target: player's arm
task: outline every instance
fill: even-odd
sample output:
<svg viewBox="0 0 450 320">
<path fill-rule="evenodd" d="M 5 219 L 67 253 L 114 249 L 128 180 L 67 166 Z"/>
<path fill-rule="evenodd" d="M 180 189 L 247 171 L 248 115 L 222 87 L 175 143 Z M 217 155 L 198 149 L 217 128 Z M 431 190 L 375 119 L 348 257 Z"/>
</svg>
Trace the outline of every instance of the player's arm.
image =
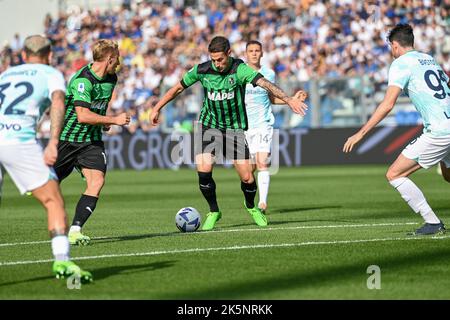
<svg viewBox="0 0 450 320">
<path fill-rule="evenodd" d="M 271 102 L 271 104 L 278 105 L 287 105 L 285 104 L 287 103 L 282 100 L 273 96 L 274 95 L 269 94 L 269 98 Z M 298 90 L 294 96 L 294 98 L 298 98 L 299 99 L 303 102 L 305 101 L 308 95 L 306 92 L 302 90 Z"/>
<path fill-rule="evenodd" d="M 199 77 L 197 71 L 198 65 L 196 65 L 187 72 L 183 77 L 180 82 L 179 82 L 168 90 L 164 95 L 157 103 L 152 110 L 149 117 L 150 125 L 155 126 L 160 123 L 159 118 L 160 110 L 170 102 L 174 99 L 187 88 L 189 87 L 199 80 Z"/>
<path fill-rule="evenodd" d="M 369 132 L 391 112 L 395 104 L 397 99 L 401 92 L 401 87 L 390 85 L 388 88 L 385 96 L 383 100 L 376 109 L 366 124 L 354 135 L 348 138 L 343 148 L 343 152 L 347 153 L 351 152 L 353 148 L 359 141 L 363 139 L 365 135 Z"/>
<path fill-rule="evenodd" d="M 110 125 L 124 125 L 129 124 L 130 118 L 125 112 L 120 114 L 116 116 L 103 116 L 91 111 L 90 109 L 92 101 L 91 97 L 91 93 L 93 89 L 91 82 L 85 79 L 76 79 L 71 85 L 69 89 L 73 96 L 74 104 L 78 122 L 82 124 L 97 125 L 109 126 Z"/>
<path fill-rule="evenodd" d="M 130 120 L 130 116 L 125 112 L 122 113 L 116 116 L 103 116 L 95 113 L 91 111 L 85 106 L 79 106 L 75 105 L 77 115 L 77 119 L 79 123 L 83 124 L 108 126 L 113 125 L 118 125 L 122 126 L 128 124 Z"/>
<path fill-rule="evenodd" d="M 307 109 L 308 109 L 307 105 L 302 102 L 299 98 L 293 97 L 289 97 L 283 90 L 273 83 L 269 81 L 263 77 L 260 77 L 255 84 L 267 90 L 269 94 L 278 99 L 282 101 L 290 107 L 294 112 L 304 116 Z"/>
<path fill-rule="evenodd" d="M 65 113 L 65 92 L 61 90 L 57 90 L 52 93 L 51 98 L 50 116 L 51 126 L 50 138 L 48 143 L 44 151 L 44 161 L 47 165 L 51 166 L 56 162 L 57 156 L 57 148 L 59 141 L 60 134 L 63 126 Z"/>
<path fill-rule="evenodd" d="M 182 82 L 178 82 L 178 83 L 169 89 L 164 95 L 157 103 L 152 110 L 150 114 L 150 122 L 152 126 L 155 126 L 160 123 L 159 118 L 160 110 L 171 101 L 176 98 L 179 94 L 183 92 L 185 88 L 184 87 L 181 83 Z"/>
</svg>

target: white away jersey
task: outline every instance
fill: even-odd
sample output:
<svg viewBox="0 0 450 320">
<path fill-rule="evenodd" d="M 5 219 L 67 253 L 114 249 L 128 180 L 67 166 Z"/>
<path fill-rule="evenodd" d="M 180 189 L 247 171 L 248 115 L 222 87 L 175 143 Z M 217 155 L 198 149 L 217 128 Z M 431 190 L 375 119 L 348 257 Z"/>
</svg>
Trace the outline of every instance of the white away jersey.
<svg viewBox="0 0 450 320">
<path fill-rule="evenodd" d="M 36 138 L 36 126 L 46 109 L 50 106 L 52 93 L 58 90 L 65 92 L 65 83 L 64 78 L 61 72 L 47 65 L 41 64 L 24 64 L 10 68 L 0 75 L 0 145 L 10 145 L 28 143 L 33 143 Z"/>
<path fill-rule="evenodd" d="M 267 91 L 259 86 L 255 87 L 251 84 L 247 84 L 246 88 L 245 99 L 246 109 L 248 120 L 248 129 L 257 128 L 262 126 L 273 125 L 274 121 L 274 117 L 272 113 L 272 105 Z M 274 83 L 275 81 L 275 73 L 272 69 L 262 66 L 259 72 L 268 80 Z"/>
<path fill-rule="evenodd" d="M 423 119 L 424 128 L 424 132 L 436 136 L 450 135 L 450 90 L 448 86 L 449 79 L 443 70 L 430 55 L 419 52 L 414 50 L 407 53 L 394 60 L 389 70 L 388 86 L 396 86 L 404 90 L 405 94 L 409 96 L 412 102 Z"/>
</svg>

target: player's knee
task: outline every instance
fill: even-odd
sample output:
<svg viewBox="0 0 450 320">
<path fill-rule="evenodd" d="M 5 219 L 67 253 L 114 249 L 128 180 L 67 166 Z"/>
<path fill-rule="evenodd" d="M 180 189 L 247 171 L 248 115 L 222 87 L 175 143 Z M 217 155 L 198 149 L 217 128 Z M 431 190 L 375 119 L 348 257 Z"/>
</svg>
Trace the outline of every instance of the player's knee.
<svg viewBox="0 0 450 320">
<path fill-rule="evenodd" d="M 386 178 L 389 182 L 397 178 L 397 175 L 392 170 L 388 170 L 385 176 L 386 176 Z"/>
<path fill-rule="evenodd" d="M 242 174 L 241 175 L 241 181 L 247 184 L 249 184 L 253 182 L 254 180 L 253 174 L 251 172 L 247 172 Z"/>
</svg>

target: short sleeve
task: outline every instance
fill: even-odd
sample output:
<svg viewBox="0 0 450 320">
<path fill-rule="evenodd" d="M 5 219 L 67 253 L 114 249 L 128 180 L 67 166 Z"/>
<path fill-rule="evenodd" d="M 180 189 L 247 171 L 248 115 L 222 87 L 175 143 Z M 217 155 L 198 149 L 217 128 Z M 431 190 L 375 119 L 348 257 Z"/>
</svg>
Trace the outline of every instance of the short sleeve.
<svg viewBox="0 0 450 320">
<path fill-rule="evenodd" d="M 402 65 L 400 60 L 395 60 L 394 61 L 389 69 L 388 80 L 388 86 L 396 86 L 402 89 L 403 90 L 407 85 L 411 76 L 411 68 L 406 65 Z"/>
<path fill-rule="evenodd" d="M 49 99 L 51 99 L 54 92 L 57 91 L 61 91 L 65 92 L 66 91 L 65 80 L 63 74 L 59 71 L 55 70 L 55 72 L 51 74 L 48 78 Z"/>
<path fill-rule="evenodd" d="M 79 106 L 83 107 L 90 108 L 92 100 L 91 101 L 91 96 L 92 86 L 91 82 L 86 79 L 82 78 L 78 79 L 76 79 L 71 83 L 70 90 L 74 100 L 74 106 Z"/>
<path fill-rule="evenodd" d="M 261 78 L 263 78 L 263 77 L 260 73 L 244 63 L 242 63 L 238 66 L 237 71 L 237 79 L 240 85 L 245 85 L 249 83 L 250 83 L 254 86 L 256 86 L 256 82 Z"/>
<path fill-rule="evenodd" d="M 199 80 L 198 74 L 197 69 L 198 71 L 198 65 L 195 65 L 195 66 L 185 73 L 181 81 L 182 86 L 186 89 L 187 88 L 189 87 Z"/>
</svg>

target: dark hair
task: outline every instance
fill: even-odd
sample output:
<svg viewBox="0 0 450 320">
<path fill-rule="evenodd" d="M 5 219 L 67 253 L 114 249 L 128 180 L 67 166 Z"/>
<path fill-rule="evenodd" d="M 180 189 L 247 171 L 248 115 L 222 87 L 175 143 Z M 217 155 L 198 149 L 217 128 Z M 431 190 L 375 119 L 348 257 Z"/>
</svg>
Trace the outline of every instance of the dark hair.
<svg viewBox="0 0 450 320">
<path fill-rule="evenodd" d="M 262 45 L 259 41 L 255 40 L 252 40 L 248 41 L 246 45 L 246 49 L 249 49 L 247 48 L 251 45 L 257 45 L 261 48 L 259 49 L 262 49 Z"/>
<path fill-rule="evenodd" d="M 211 41 L 208 47 L 208 51 L 211 53 L 222 52 L 227 53 L 230 49 L 230 44 L 228 39 L 222 36 L 215 36 Z"/>
<path fill-rule="evenodd" d="M 414 36 L 412 27 L 408 24 L 398 24 L 389 32 L 388 39 L 391 44 L 393 41 L 397 41 L 402 47 L 413 47 L 414 45 Z"/>
</svg>

